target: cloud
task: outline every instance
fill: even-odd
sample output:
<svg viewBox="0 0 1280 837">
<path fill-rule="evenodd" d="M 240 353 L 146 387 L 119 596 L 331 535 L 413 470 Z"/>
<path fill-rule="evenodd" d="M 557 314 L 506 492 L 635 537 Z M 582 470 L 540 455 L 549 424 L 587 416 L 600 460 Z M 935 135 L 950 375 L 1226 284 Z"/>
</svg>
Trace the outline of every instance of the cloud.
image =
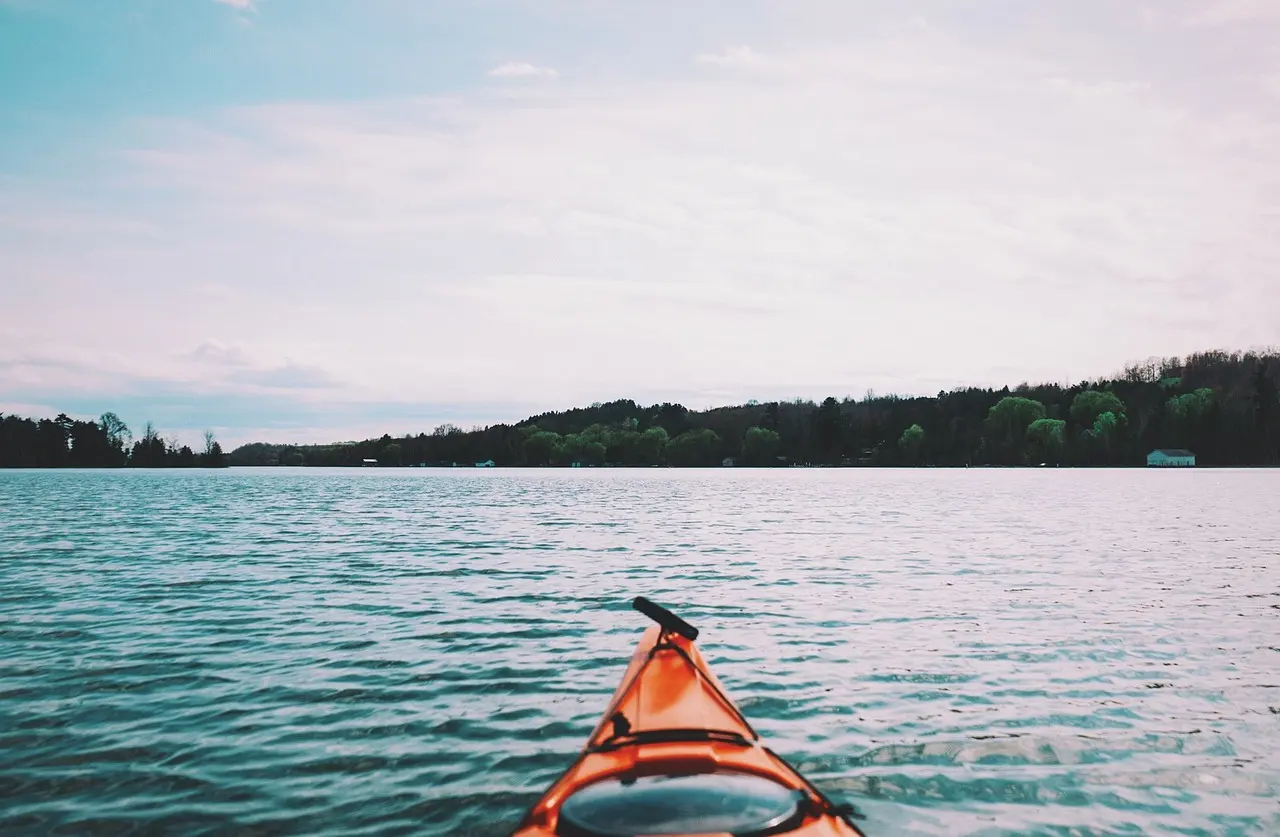
<svg viewBox="0 0 1280 837">
<path fill-rule="evenodd" d="M 245 10 L 253 8 L 253 0 L 215 0 L 215 2 L 233 7 L 239 9 Z"/>
<path fill-rule="evenodd" d="M 1080 318 L 1112 317 L 1115 328 L 1129 328 L 1152 296 L 1178 298 L 1190 272 L 1217 274 L 1227 290 L 1219 304 L 1248 295 L 1247 276 L 1276 257 L 1258 195 L 1236 185 L 1276 167 L 1239 158 L 1241 144 L 1267 130 L 1259 120 L 1241 122 L 1236 137 L 1162 102 L 1147 84 L 1095 78 L 1030 56 L 992 55 L 925 33 L 915 41 L 863 51 L 811 50 L 778 56 L 779 84 L 729 80 L 600 90 L 585 85 L 513 100 L 474 98 L 357 106 L 259 108 L 240 113 L 214 140 L 167 150 L 160 173 L 198 199 L 232 207 L 277 234 L 329 238 L 315 253 L 361 253 L 372 261 L 361 272 L 384 293 L 418 300 L 414 306 L 351 302 L 351 321 L 385 323 L 358 351 L 442 353 L 488 334 L 457 378 L 435 370 L 430 377 L 459 397 L 478 379 L 498 388 L 536 386 L 541 373 L 583 383 L 582 390 L 562 389 L 566 401 L 604 388 L 620 369 L 629 380 L 655 373 L 655 358 L 678 365 L 689 389 L 736 381 L 839 380 L 843 354 L 895 344 L 911 368 L 985 366 L 1006 340 L 1046 355 L 1073 343 Z M 770 371 L 756 331 L 829 346 L 830 350 Z M 946 359 L 894 336 L 888 324 L 909 322 L 931 334 L 966 332 Z M 490 361 L 521 344 L 536 346 L 545 373 L 503 372 Z M 620 337 L 631 347 L 609 361 L 580 352 L 584 340 L 609 345 Z M 1127 352 L 1110 347 L 1091 364 L 1109 368 Z M 765 313 L 744 328 L 743 305 Z M 963 328 L 952 319 L 955 310 L 970 310 Z M 1246 322 L 1258 326 L 1256 309 L 1243 309 Z M 430 326 L 410 338 L 417 317 Z M 714 345 L 692 336 L 711 329 Z M 1100 312 L 1089 299 L 1109 300 Z"/>
<path fill-rule="evenodd" d="M 719 53 L 706 53 L 698 55 L 696 60 L 700 63 L 735 68 L 755 68 L 764 65 L 764 58 L 751 47 L 746 45 L 732 46 Z"/>
<path fill-rule="evenodd" d="M 1188 25 L 1196 27 L 1214 27 L 1264 23 L 1280 23 L 1280 4 L 1272 0 L 1209 0 L 1197 4 L 1186 16 L 1185 21 Z"/>
<path fill-rule="evenodd" d="M 92 391 L 111 387 L 121 376 L 118 370 L 123 359 L 108 352 L 96 352 L 85 346 L 68 346 L 61 349 L 51 349 L 47 351 L 32 351 L 21 348 L 15 351 L 0 350 L 0 393 L 10 396 L 17 392 L 72 390 Z M 2 340 L 3 345 L 11 345 L 17 341 Z"/>
<path fill-rule="evenodd" d="M 250 361 L 241 347 L 228 345 L 214 339 L 204 341 L 189 353 L 190 357 L 196 360 L 217 365 L 240 367 L 248 365 Z"/>
<path fill-rule="evenodd" d="M 539 66 L 523 62 L 506 62 L 491 69 L 486 75 L 492 77 L 511 78 L 532 77 L 553 78 L 559 75 L 558 71 L 552 68 Z"/>
<path fill-rule="evenodd" d="M 752 72 L 697 72 L 683 46 L 665 72 L 576 74 L 556 84 L 499 86 L 444 95 L 233 108 L 128 126 L 130 147 L 114 154 L 112 176 L 84 183 L 105 218 L 146 225 L 155 235 L 123 237 L 89 224 L 41 238 L 0 228 L 0 271 L 15 314 L 1 320 L 0 397 L 59 404 L 49 393 L 144 394 L 166 384 L 234 402 L 247 426 L 262 427 L 255 404 L 286 403 L 312 417 L 331 405 L 444 405 L 476 417 L 481 404 L 521 405 L 503 418 L 615 397 L 661 400 L 670 392 L 695 407 L 732 400 L 888 391 L 935 392 L 945 382 L 1001 385 L 1023 379 L 1080 380 L 1148 355 L 1274 342 L 1280 260 L 1280 161 L 1272 153 L 1280 123 L 1274 99 L 1254 99 L 1225 74 L 1185 72 L 1217 55 L 1225 32 L 1207 29 L 1172 60 L 1135 35 L 1132 49 L 1075 48 L 1070 40 L 1024 44 L 1020 32 L 972 32 L 931 16 L 929 26 L 770 41 L 758 31 L 730 33 L 751 44 L 702 58 L 708 66 L 750 66 Z M 2 215 L 18 219 L 38 195 L 10 191 Z M 1270 73 L 1252 57 L 1232 51 L 1233 71 Z M 1129 44 L 1131 31 L 1116 28 L 1094 43 Z M 67 359 L 67 366 L 34 365 L 34 357 Z M 365 427 L 356 406 L 339 419 Z"/>
<path fill-rule="evenodd" d="M 305 389 L 330 389 L 339 385 L 339 381 L 325 370 L 315 367 L 288 362 L 282 366 L 265 369 L 239 370 L 230 375 L 228 380 L 234 383 L 245 384 L 270 389 L 300 390 Z"/>
<path fill-rule="evenodd" d="M 0 416 L 8 415 L 34 419 L 53 418 L 60 412 L 65 412 L 47 404 L 37 403 L 6 401 L 0 401 Z"/>
<path fill-rule="evenodd" d="M 301 395 L 307 390 L 326 398 L 335 396 L 357 400 L 368 398 L 352 388 L 337 392 L 343 386 L 340 379 L 321 367 L 286 359 L 280 364 L 255 358 L 242 348 L 212 340 L 203 342 L 194 350 L 166 356 L 121 357 L 103 356 L 72 349 L 52 347 L 44 353 L 0 353 L 0 392 L 40 393 L 48 404 L 48 394 L 73 390 L 102 397 L 112 397 L 162 386 L 185 387 L 210 393 L 257 395 L 285 392 Z"/>
<path fill-rule="evenodd" d="M 269 390 L 330 390 L 341 386 L 341 380 L 320 366 L 296 362 L 287 358 L 281 363 L 273 363 L 257 358 L 242 346 L 225 343 L 215 338 L 201 342 L 196 348 L 180 356 L 194 361 L 195 368 L 188 376 L 188 380 L 210 388 L 241 392 L 259 392 Z"/>
<path fill-rule="evenodd" d="M 236 388 L 306 390 L 332 389 L 340 385 L 340 380 L 321 367 L 298 363 L 287 359 L 280 365 L 263 365 L 257 362 L 240 346 L 226 344 L 216 339 L 204 341 L 186 355 L 201 365 L 203 379 L 210 385 L 226 384 Z"/>
</svg>

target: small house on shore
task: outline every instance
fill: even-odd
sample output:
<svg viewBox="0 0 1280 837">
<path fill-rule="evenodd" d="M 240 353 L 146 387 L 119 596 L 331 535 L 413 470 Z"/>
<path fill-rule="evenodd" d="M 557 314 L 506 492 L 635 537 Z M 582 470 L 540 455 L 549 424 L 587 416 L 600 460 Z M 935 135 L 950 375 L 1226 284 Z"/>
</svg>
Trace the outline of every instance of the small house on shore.
<svg viewBox="0 0 1280 837">
<path fill-rule="evenodd" d="M 362 461 L 362 467 L 376 467 L 378 464 L 378 459 L 364 458 Z"/>
<path fill-rule="evenodd" d="M 1196 463 L 1195 453 L 1185 449 L 1157 449 L 1148 454 L 1147 463 L 1148 467 L 1194 467 Z"/>
</svg>

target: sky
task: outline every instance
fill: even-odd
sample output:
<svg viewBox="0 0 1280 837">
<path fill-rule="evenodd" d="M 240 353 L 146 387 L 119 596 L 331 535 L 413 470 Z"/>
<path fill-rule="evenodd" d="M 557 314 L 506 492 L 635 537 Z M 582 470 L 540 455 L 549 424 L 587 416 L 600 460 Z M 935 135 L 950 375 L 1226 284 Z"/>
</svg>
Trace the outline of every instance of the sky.
<svg viewBox="0 0 1280 837">
<path fill-rule="evenodd" d="M 1212 348 L 1243 349 L 1280 344 L 1280 5 L 1274 0 L 919 0 L 645 0 L 0 0 L 0 412 L 91 417 L 107 410 L 191 444 L 209 427 L 228 445 L 254 440 L 318 442 L 494 423 L 615 398 L 705 406 L 767 400 L 1075 381 L 1114 373 L 1129 361 Z"/>
</svg>

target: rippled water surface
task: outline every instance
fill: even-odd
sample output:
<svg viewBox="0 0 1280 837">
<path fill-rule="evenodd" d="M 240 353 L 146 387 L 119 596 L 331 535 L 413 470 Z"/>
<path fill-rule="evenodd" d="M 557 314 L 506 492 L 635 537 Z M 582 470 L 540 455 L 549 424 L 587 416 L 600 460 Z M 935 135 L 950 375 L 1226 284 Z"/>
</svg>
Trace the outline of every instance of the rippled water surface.
<svg viewBox="0 0 1280 837">
<path fill-rule="evenodd" d="M 644 622 L 627 604 L 639 592 L 668 604 L 703 629 L 702 651 L 762 736 L 832 795 L 856 801 L 872 834 L 1280 834 L 1280 471 L 1011 471 L 341 471 L 254 469 L 217 472 L 0 472 L 0 833 L 246 833 L 502 835 L 572 759 L 615 686 Z"/>
</svg>

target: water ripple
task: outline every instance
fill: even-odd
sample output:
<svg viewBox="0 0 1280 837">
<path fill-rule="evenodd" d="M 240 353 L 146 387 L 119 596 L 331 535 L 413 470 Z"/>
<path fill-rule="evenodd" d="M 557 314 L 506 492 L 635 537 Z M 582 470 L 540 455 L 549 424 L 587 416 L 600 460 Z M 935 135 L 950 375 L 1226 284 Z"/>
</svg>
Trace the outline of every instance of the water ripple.
<svg viewBox="0 0 1280 837">
<path fill-rule="evenodd" d="M 703 651 L 763 736 L 829 792 L 858 802 L 871 834 L 1235 835 L 1280 833 L 1280 532 L 1277 472 L 1013 471 L 245 471 L 221 472 L 0 472 L 0 834 L 401 834 L 502 835 L 580 748 L 623 670 L 641 624 L 626 602 L 640 592 L 672 605 L 704 630 Z"/>
</svg>

